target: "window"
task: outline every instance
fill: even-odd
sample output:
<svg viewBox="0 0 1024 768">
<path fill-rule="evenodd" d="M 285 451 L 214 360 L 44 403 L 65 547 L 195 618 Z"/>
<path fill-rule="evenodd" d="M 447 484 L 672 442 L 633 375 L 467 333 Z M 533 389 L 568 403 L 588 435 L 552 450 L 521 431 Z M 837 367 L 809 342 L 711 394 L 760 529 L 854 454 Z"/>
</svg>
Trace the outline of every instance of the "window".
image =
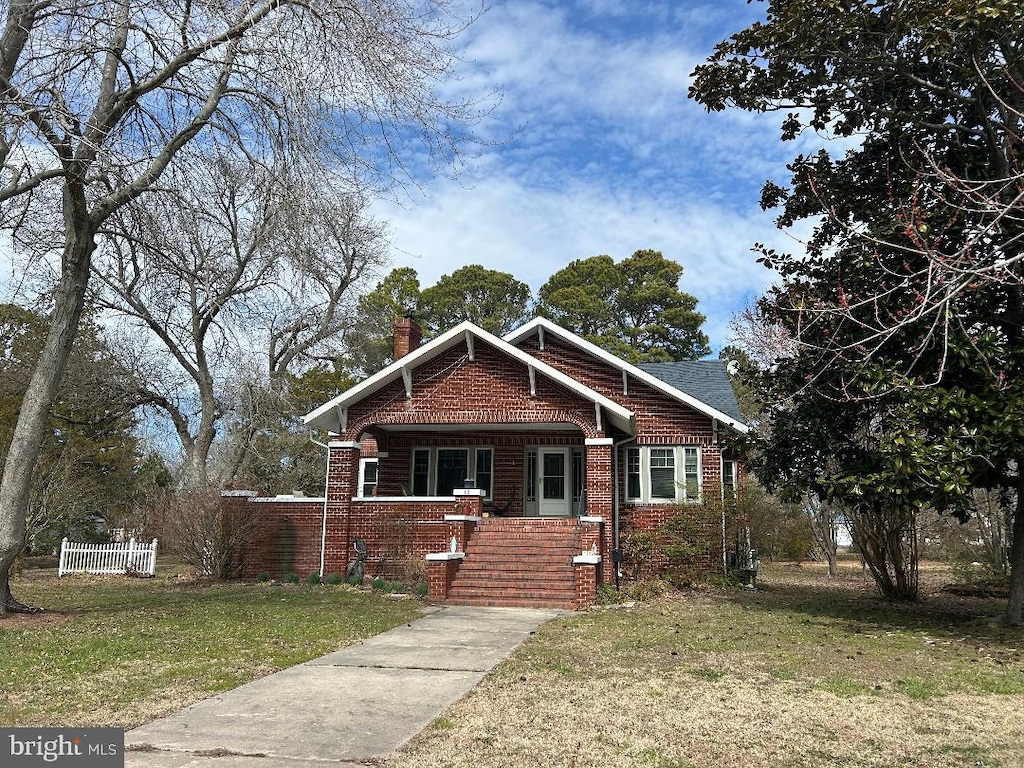
<svg viewBox="0 0 1024 768">
<path fill-rule="evenodd" d="M 641 452 L 639 448 L 628 448 L 626 452 L 626 487 L 628 499 L 641 499 L 641 460 L 640 456 Z"/>
<path fill-rule="evenodd" d="M 437 457 L 436 490 L 434 495 L 443 496 L 451 496 L 454 488 L 464 488 L 464 482 L 468 475 L 468 457 L 466 449 L 437 449 Z"/>
<path fill-rule="evenodd" d="M 573 506 L 581 515 L 584 509 L 584 490 L 585 460 L 582 450 L 578 450 L 574 449 L 572 455 Z"/>
<path fill-rule="evenodd" d="M 413 451 L 412 474 L 412 496 L 426 496 L 430 495 L 429 484 L 430 453 L 429 449 L 416 449 Z"/>
<path fill-rule="evenodd" d="M 688 446 L 659 446 L 655 447 L 632 447 L 625 450 L 626 498 L 631 501 L 660 503 L 699 500 L 701 487 L 699 448 Z"/>
<path fill-rule="evenodd" d="M 698 449 L 694 447 L 681 448 L 684 458 L 683 462 L 684 470 L 683 485 L 684 499 L 695 501 L 699 499 L 700 489 L 700 482 Z"/>
<path fill-rule="evenodd" d="M 675 451 L 670 448 L 653 448 L 649 450 L 650 499 L 675 500 L 676 494 Z"/>
<path fill-rule="evenodd" d="M 723 457 L 722 464 L 722 481 L 723 499 L 727 502 L 732 503 L 736 503 L 737 469 L 737 462 L 733 459 Z"/>
<path fill-rule="evenodd" d="M 464 488 L 467 478 L 473 478 L 475 487 L 485 489 L 485 498 L 491 498 L 493 478 L 493 449 L 480 447 L 434 448 L 421 447 L 412 449 L 411 486 L 412 496 L 450 496 L 456 488 Z"/>
<path fill-rule="evenodd" d="M 476 460 L 474 476 L 476 488 L 485 490 L 485 497 L 491 497 L 492 464 L 493 453 L 491 448 L 478 448 L 476 451 Z"/>
<path fill-rule="evenodd" d="M 359 494 L 360 497 L 371 497 L 376 495 L 378 480 L 378 458 L 360 459 Z"/>
</svg>

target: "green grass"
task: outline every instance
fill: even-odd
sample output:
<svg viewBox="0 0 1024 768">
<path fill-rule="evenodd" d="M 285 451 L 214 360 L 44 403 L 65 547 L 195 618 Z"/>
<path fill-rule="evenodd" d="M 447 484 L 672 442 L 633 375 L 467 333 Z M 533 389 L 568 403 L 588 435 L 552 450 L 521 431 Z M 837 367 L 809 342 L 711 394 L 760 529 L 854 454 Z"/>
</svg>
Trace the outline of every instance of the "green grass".
<svg viewBox="0 0 1024 768">
<path fill-rule="evenodd" d="M 323 654 L 402 623 L 418 615 L 418 604 L 413 600 L 394 601 L 341 586 L 210 584 L 180 581 L 174 575 L 143 580 L 120 577 L 69 576 L 59 580 L 50 572 L 26 572 L 26 576 L 12 580 L 12 589 L 21 601 L 44 607 L 44 614 L 0 620 L 0 643 L 5 661 L 0 666 L 0 724 L 5 726 L 46 725 L 112 725 L 130 727 L 204 697 Z"/>
</svg>

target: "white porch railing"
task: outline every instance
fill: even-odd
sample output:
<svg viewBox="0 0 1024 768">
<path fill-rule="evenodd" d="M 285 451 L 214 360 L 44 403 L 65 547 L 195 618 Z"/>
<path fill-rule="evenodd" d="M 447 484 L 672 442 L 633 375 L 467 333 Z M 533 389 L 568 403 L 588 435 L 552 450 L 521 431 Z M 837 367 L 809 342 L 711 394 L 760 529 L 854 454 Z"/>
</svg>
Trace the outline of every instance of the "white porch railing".
<svg viewBox="0 0 1024 768">
<path fill-rule="evenodd" d="M 82 572 L 93 574 L 124 574 L 128 572 L 151 575 L 155 574 L 157 547 L 157 539 L 153 539 L 151 544 L 136 542 L 134 538 L 122 543 L 102 544 L 91 544 L 71 542 L 65 537 L 61 545 L 58 573 L 59 577 L 69 573 Z"/>
</svg>

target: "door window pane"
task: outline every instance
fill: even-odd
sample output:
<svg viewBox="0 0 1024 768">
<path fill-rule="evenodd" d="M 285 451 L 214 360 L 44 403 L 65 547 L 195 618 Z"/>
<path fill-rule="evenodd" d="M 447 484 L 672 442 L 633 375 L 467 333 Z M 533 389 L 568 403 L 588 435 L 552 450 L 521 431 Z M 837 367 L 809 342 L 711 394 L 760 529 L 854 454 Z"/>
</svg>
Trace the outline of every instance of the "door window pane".
<svg viewBox="0 0 1024 768">
<path fill-rule="evenodd" d="M 561 453 L 543 453 L 543 499 L 566 499 L 565 488 L 565 455 Z"/>
<path fill-rule="evenodd" d="M 526 456 L 526 491 L 525 498 L 527 502 L 535 502 L 536 498 L 537 478 L 536 474 L 537 468 L 537 453 L 533 450 L 529 450 Z"/>
<path fill-rule="evenodd" d="M 573 500 L 574 508 L 578 513 L 582 513 L 585 467 L 583 452 L 575 449 L 572 454 L 572 478 Z"/>
</svg>

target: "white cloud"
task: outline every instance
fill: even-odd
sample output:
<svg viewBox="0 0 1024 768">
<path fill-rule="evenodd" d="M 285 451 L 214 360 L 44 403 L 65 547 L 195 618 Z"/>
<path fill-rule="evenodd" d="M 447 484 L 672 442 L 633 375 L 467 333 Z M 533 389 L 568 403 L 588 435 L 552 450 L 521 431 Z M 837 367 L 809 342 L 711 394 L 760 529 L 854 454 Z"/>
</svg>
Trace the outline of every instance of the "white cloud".
<svg viewBox="0 0 1024 768">
<path fill-rule="evenodd" d="M 699 299 L 699 308 L 708 318 L 705 328 L 716 349 L 727 343 L 727 324 L 732 315 L 767 287 L 773 274 L 756 263 L 750 248 L 758 239 L 788 247 L 783 237 L 770 226 L 769 217 L 754 209 L 742 214 L 699 202 L 669 201 L 635 196 L 587 186 L 573 186 L 557 191 L 532 189 L 509 178 L 494 177 L 472 189 L 448 182 L 435 189 L 428 199 L 410 207 L 400 208 L 394 203 L 382 204 L 376 213 L 392 222 L 396 266 L 410 266 L 417 270 L 424 287 L 465 264 L 476 263 L 513 274 L 536 290 L 555 272 L 574 260 L 606 253 L 619 260 L 642 248 L 654 248 L 685 267 L 681 288 Z"/>
<path fill-rule="evenodd" d="M 786 180 L 785 163 L 797 150 L 778 141 L 778 116 L 729 112 L 709 115 L 686 95 L 692 69 L 710 53 L 714 43 L 748 24 L 763 8 L 738 0 L 699 5 L 658 2 L 622 4 L 605 0 L 578 0 L 574 3 L 536 0 L 498 0 L 469 31 L 465 54 L 469 67 L 459 85 L 461 94 L 498 89 L 503 98 L 480 132 L 491 144 L 483 147 L 459 183 L 444 179 L 426 185 L 427 195 L 404 204 L 380 203 L 378 214 L 392 223 L 397 265 L 413 265 L 425 286 L 462 265 L 476 263 L 513 274 L 536 290 L 549 276 L 572 260 L 606 252 L 620 260 L 640 248 L 654 248 L 685 266 L 682 288 L 698 298 L 714 348 L 726 344 L 729 317 L 762 292 L 772 277 L 749 250 L 756 241 L 791 250 L 793 244 L 772 226 L 772 215 L 758 210 L 759 188 L 766 178 Z"/>
</svg>

